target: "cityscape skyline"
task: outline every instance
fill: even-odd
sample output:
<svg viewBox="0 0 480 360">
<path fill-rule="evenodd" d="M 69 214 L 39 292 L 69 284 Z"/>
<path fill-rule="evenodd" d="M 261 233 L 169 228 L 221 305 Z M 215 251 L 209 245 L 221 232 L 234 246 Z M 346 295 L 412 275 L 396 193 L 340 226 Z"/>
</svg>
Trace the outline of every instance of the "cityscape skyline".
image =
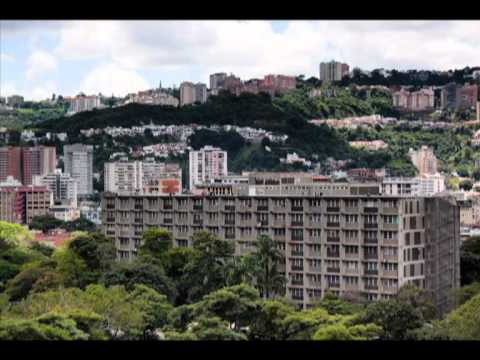
<svg viewBox="0 0 480 360">
<path fill-rule="evenodd" d="M 471 60 L 479 57 L 480 51 L 474 41 L 480 34 L 478 21 L 0 21 L 0 92 L 2 96 L 21 94 L 28 100 L 42 100 L 54 94 L 75 95 L 81 91 L 85 93 L 124 96 L 129 93 L 158 87 L 160 81 L 164 87 L 180 86 L 181 81 L 208 83 L 209 75 L 218 72 L 232 73 L 246 79 L 272 74 L 317 76 L 320 62 L 335 60 L 349 64 L 351 69 L 358 67 L 368 70 L 379 68 L 393 69 L 446 70 L 476 65 Z M 416 51 L 420 46 L 424 51 Z"/>
</svg>

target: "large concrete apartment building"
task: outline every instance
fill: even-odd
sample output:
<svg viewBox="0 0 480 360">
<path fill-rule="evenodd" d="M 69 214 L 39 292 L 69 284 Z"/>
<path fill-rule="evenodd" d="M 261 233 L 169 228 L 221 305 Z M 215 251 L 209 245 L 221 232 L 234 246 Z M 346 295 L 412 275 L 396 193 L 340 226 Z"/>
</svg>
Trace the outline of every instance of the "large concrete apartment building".
<svg viewBox="0 0 480 360">
<path fill-rule="evenodd" d="M 254 250 L 254 243 L 259 235 L 269 235 L 275 240 L 284 256 L 280 269 L 287 278 L 286 295 L 300 307 L 310 307 L 328 291 L 341 295 L 355 295 L 371 301 L 393 297 L 402 285 L 409 283 L 432 291 L 433 299 L 441 313 L 451 308 L 450 290 L 459 286 L 459 210 L 454 200 L 446 197 L 414 197 L 382 195 L 378 184 L 327 183 L 308 184 L 300 182 L 271 185 L 269 180 L 262 185 L 243 184 L 236 185 L 212 184 L 211 191 L 200 195 L 157 196 L 104 193 L 102 201 L 102 227 L 105 234 L 114 239 L 119 259 L 130 260 L 134 258 L 141 243 L 141 235 L 148 227 L 162 227 L 172 232 L 175 239 L 175 246 L 191 246 L 191 236 L 198 230 L 206 230 L 224 239 L 235 242 L 236 255 Z"/>
</svg>

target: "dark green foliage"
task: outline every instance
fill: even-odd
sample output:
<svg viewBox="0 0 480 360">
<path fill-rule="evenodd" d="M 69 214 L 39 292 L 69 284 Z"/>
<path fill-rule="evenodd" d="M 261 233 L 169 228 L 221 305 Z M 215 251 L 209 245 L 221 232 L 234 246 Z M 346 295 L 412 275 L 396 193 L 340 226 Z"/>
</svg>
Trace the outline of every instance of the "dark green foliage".
<svg viewBox="0 0 480 360">
<path fill-rule="evenodd" d="M 467 285 L 476 282 L 480 282 L 480 237 L 471 237 L 463 242 L 461 246 L 461 265 L 460 263 L 461 271 L 461 285 Z"/>
<path fill-rule="evenodd" d="M 69 245 L 69 249 L 73 251 L 83 259 L 90 270 L 97 271 L 95 270 L 102 271 L 109 269 L 116 257 L 116 251 L 112 240 L 99 233 L 89 233 L 91 234 L 77 236 Z"/>
<path fill-rule="evenodd" d="M 142 244 L 140 248 L 139 255 L 142 256 L 151 256 L 158 259 L 162 260 L 169 248 L 171 248 L 173 244 L 173 237 L 171 233 L 164 229 L 156 228 L 150 228 L 144 232 L 142 236 Z"/>
<path fill-rule="evenodd" d="M 31 222 L 29 226 L 32 229 L 40 230 L 44 233 L 46 233 L 50 230 L 60 227 L 63 223 L 63 221 L 55 218 L 51 216 L 46 215 L 44 216 L 39 216 L 33 217 Z"/>
<path fill-rule="evenodd" d="M 57 219 L 51 216 L 45 215 L 47 216 L 41 216 L 33 217 L 30 228 L 40 230 L 45 233 L 52 229 L 61 228 L 66 230 L 70 232 L 76 231 L 80 231 L 95 232 L 96 228 L 95 224 L 87 219 L 81 218 L 71 221 L 67 222 Z"/>
<path fill-rule="evenodd" d="M 421 311 L 409 303 L 395 300 L 382 301 L 384 300 L 370 304 L 366 309 L 366 313 L 363 318 L 363 323 L 373 323 L 382 327 L 384 331 L 383 339 L 388 340 L 404 340 L 409 338 L 411 331 L 420 328 L 423 324 Z"/>
<path fill-rule="evenodd" d="M 40 242 L 34 242 L 30 247 L 32 250 L 40 253 L 47 257 L 49 257 L 53 254 L 54 250 L 55 249 L 51 246 L 43 244 Z"/>
<path fill-rule="evenodd" d="M 171 301 L 175 300 L 176 293 L 174 284 L 165 274 L 165 272 L 161 266 L 155 263 L 144 263 L 140 261 L 138 261 L 131 263 L 123 263 L 117 264 L 109 271 L 103 275 L 102 281 L 106 286 L 123 285 L 129 291 L 133 290 L 136 285 L 142 284 L 147 286 L 166 296 Z"/>
</svg>

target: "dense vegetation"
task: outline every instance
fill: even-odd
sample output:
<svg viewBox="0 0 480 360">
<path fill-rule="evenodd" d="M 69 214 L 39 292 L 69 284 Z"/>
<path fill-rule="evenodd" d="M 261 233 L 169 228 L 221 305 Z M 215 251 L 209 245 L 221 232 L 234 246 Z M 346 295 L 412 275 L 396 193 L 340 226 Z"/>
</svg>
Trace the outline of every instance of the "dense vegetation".
<svg viewBox="0 0 480 360">
<path fill-rule="evenodd" d="M 410 148 L 417 149 L 424 145 L 431 147 L 440 161 L 440 170 L 448 172 L 457 171 L 460 176 L 477 176 L 475 169 L 475 160 L 480 160 L 480 156 L 471 145 L 470 140 L 472 135 L 472 131 L 465 128 L 461 128 L 449 130 L 423 130 L 419 128 L 396 126 L 388 126 L 384 128 L 370 129 L 344 130 L 340 131 L 345 140 L 349 141 L 362 140 L 384 140 L 389 146 L 387 150 L 375 153 L 375 161 L 382 157 L 382 153 L 387 154 L 392 159 L 398 161 L 406 158 Z"/>
<path fill-rule="evenodd" d="M 209 233 L 201 232 L 194 234 L 191 248 L 172 248 L 173 236 L 165 229 L 151 228 L 144 233 L 138 257 L 131 263 L 115 262 L 115 250 L 111 241 L 99 233 L 78 233 L 61 248 L 56 249 L 32 242 L 27 230 L 20 226 L 0 222 L 0 340 L 97 340 L 120 339 L 195 340 L 321 340 L 430 339 L 480 339 L 480 284 L 473 283 L 457 291 L 460 306 L 442 319 L 438 318 L 428 293 L 411 286 L 403 287 L 395 298 L 368 304 L 359 299 L 341 299 L 329 293 L 311 309 L 299 310 L 282 294 L 286 279 L 276 270 L 282 255 L 269 237 L 260 237 L 256 244 L 256 250 L 241 257 L 235 257 L 232 242 L 219 239 Z"/>
</svg>

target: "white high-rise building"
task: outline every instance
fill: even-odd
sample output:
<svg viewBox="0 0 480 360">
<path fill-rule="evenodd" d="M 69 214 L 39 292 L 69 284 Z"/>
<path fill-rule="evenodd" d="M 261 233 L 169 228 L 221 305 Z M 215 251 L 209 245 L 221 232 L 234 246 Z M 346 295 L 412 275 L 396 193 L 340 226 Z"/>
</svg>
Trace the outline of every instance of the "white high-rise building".
<svg viewBox="0 0 480 360">
<path fill-rule="evenodd" d="M 69 175 L 78 182 L 78 195 L 81 196 L 89 195 L 93 193 L 93 146 L 80 144 L 64 145 L 64 163 L 65 173 Z"/>
<path fill-rule="evenodd" d="M 196 185 L 212 182 L 214 179 L 228 175 L 227 158 L 227 152 L 211 146 L 207 146 L 197 151 L 190 151 L 189 156 L 189 182 L 190 190 L 194 189 Z"/>
<path fill-rule="evenodd" d="M 196 102 L 205 103 L 207 99 L 207 89 L 206 84 L 200 83 L 194 84 L 191 82 L 183 82 L 180 86 L 180 105 L 182 106 L 192 104 Z"/>
<path fill-rule="evenodd" d="M 142 161 L 126 161 L 124 158 L 116 162 L 106 162 L 104 170 L 104 191 L 106 191 L 118 193 L 125 192 L 129 193 L 134 192 L 141 188 L 142 180 Z"/>
<path fill-rule="evenodd" d="M 178 164 L 158 162 L 148 159 L 144 161 L 129 161 L 124 158 L 119 161 L 105 163 L 104 181 L 104 190 L 109 192 L 120 193 L 140 193 L 147 191 L 152 192 L 152 186 L 156 186 L 157 192 L 162 192 L 159 184 L 163 180 L 172 179 L 176 179 L 175 188 L 177 193 L 181 193 L 181 184 L 182 172 L 181 168 Z"/>
<path fill-rule="evenodd" d="M 46 186 L 53 195 L 55 203 L 58 201 L 64 203 L 69 202 L 73 209 L 77 207 L 77 181 L 68 174 L 62 173 L 61 169 L 56 169 L 54 172 L 43 176 L 39 175 L 35 175 L 33 178 L 33 186 Z"/>
<path fill-rule="evenodd" d="M 102 108 L 102 105 L 100 96 L 93 95 L 91 96 L 78 96 L 70 100 L 69 114 L 73 114 L 85 111 L 90 111 L 97 108 Z"/>
</svg>

